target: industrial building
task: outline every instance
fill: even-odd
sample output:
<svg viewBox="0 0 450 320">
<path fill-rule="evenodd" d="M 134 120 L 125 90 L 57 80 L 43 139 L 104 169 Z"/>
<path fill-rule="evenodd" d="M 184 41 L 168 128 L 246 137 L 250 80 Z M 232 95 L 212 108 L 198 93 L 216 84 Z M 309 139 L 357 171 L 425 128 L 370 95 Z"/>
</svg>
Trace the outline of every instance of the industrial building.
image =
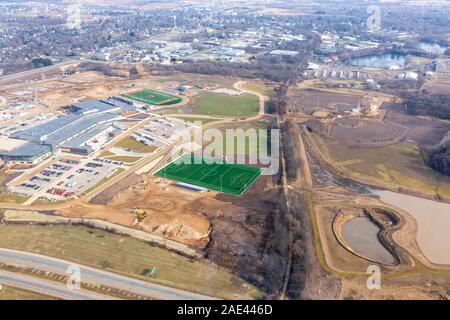
<svg viewBox="0 0 450 320">
<path fill-rule="evenodd" d="M 34 164 L 38 163 L 52 154 L 52 150 L 50 146 L 46 145 L 37 144 L 32 142 L 23 141 L 23 143 L 16 147 L 12 149 L 6 148 L 2 145 L 0 148 L 0 157 L 4 162 L 23 163 Z M 10 139 L 1 142 L 8 143 L 14 141 L 14 139 Z"/>
<path fill-rule="evenodd" d="M 87 155 L 94 151 L 87 143 L 94 138 L 112 127 L 113 122 L 121 118 L 122 113 L 134 110 L 134 106 L 113 97 L 103 100 L 84 101 L 65 107 L 70 112 L 63 116 L 28 129 L 15 132 L 9 136 L 10 141 L 16 141 L 10 145 L 14 147 L 6 149 L 0 149 L 0 157 L 4 162 L 29 163 L 33 164 L 38 162 L 59 150 L 66 152 Z"/>
</svg>

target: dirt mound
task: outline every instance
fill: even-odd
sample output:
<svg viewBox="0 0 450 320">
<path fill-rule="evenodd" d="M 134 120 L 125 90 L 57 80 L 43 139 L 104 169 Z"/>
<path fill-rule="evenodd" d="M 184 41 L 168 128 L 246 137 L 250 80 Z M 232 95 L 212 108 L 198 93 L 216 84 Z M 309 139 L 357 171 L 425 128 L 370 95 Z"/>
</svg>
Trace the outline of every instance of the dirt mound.
<svg viewBox="0 0 450 320">
<path fill-rule="evenodd" d="M 326 109 L 338 112 L 351 111 L 354 106 L 360 106 L 363 97 L 356 95 L 340 93 L 336 93 L 312 89 L 290 89 L 288 96 L 289 96 L 289 111 L 293 113 L 302 113 L 310 115 L 319 110 Z"/>
<path fill-rule="evenodd" d="M 169 223 L 161 225 L 154 230 L 154 232 L 174 239 L 187 240 L 199 240 L 205 238 L 209 236 L 209 232 L 205 233 L 201 233 L 192 228 L 177 219 Z"/>
</svg>

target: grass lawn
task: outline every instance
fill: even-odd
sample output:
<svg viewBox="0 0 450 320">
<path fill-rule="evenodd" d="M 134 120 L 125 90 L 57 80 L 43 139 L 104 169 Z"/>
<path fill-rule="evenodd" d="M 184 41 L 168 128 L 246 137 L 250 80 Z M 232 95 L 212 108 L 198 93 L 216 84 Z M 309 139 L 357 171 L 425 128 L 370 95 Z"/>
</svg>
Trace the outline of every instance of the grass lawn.
<svg viewBox="0 0 450 320">
<path fill-rule="evenodd" d="M 132 151 L 139 153 L 150 153 L 157 149 L 157 147 L 152 145 L 149 146 L 137 141 L 134 139 L 130 137 L 126 137 L 116 144 L 115 147 L 126 149 Z"/>
<path fill-rule="evenodd" d="M 99 156 L 100 158 L 112 156 L 115 156 L 116 154 L 112 152 L 108 151 L 104 151 L 102 152 L 101 152 Z"/>
<path fill-rule="evenodd" d="M 244 94 L 240 96 L 231 96 L 223 94 L 208 93 L 204 93 L 195 99 L 195 101 L 197 106 L 192 113 L 225 116 L 250 116 L 258 114 L 259 110 L 259 99 L 254 95 L 248 94 Z"/>
<path fill-rule="evenodd" d="M 50 201 L 50 200 L 42 198 L 39 198 L 33 202 L 33 205 L 54 205 L 63 203 L 73 198 L 70 198 L 63 200 Z"/>
<path fill-rule="evenodd" d="M 8 193 L 1 193 L 0 196 L 0 203 L 23 203 L 28 200 L 28 198 L 30 197 L 21 195 Z"/>
<path fill-rule="evenodd" d="M 0 291 L 0 300 L 56 300 L 58 299 L 43 294 L 37 293 L 23 289 L 9 286 L 5 285 L 3 285 L 1 290 Z"/>
<path fill-rule="evenodd" d="M 427 64 L 432 62 L 432 59 L 427 58 L 423 57 L 417 57 L 413 56 L 412 58 L 411 56 L 411 61 L 412 63 L 421 64 Z"/>
<path fill-rule="evenodd" d="M 204 262 L 195 261 L 161 248 L 155 247 L 133 238 L 79 226 L 2 225 L 0 229 L 0 246 L 3 247 L 33 252 L 64 259 L 78 263 L 100 268 L 164 285 L 224 298 L 260 298 L 260 291 L 224 269 L 212 266 Z M 144 275 L 148 269 L 156 267 L 156 273 L 154 277 Z"/>
<path fill-rule="evenodd" d="M 268 95 L 273 91 L 271 87 L 265 85 L 265 84 L 258 82 L 252 82 L 248 81 L 242 86 L 245 88 L 252 91 L 257 92 L 261 94 Z"/>
<path fill-rule="evenodd" d="M 235 130 L 238 129 L 243 129 L 245 134 L 249 129 L 256 132 L 257 143 L 251 142 L 250 135 L 243 140 L 238 141 L 238 137 L 236 135 L 234 138 L 234 154 L 239 155 L 257 155 L 260 153 L 264 155 L 270 155 L 270 141 L 267 135 L 268 133 L 268 124 L 261 122 L 256 123 L 252 122 L 238 125 L 216 126 L 221 131 L 223 138 L 223 144 L 222 142 L 223 149 L 222 151 L 224 155 L 227 151 L 227 137 L 226 133 L 227 129 Z M 205 147 L 212 143 L 211 141 L 204 141 L 204 145 Z"/>
<path fill-rule="evenodd" d="M 445 119 L 437 118 L 436 119 L 445 123 L 450 124 L 450 120 L 449 119 Z"/>
<path fill-rule="evenodd" d="M 387 183 L 392 183 L 400 186 L 417 188 L 432 194 L 450 196 L 450 178 L 437 172 L 427 165 L 420 150 L 412 144 L 407 142 L 403 142 L 388 146 L 379 148 L 362 148 L 350 147 L 343 141 L 327 139 L 323 139 L 318 136 L 313 134 L 312 136 L 322 153 L 327 154 L 330 159 L 341 166 L 358 173 L 376 178 Z"/>
</svg>

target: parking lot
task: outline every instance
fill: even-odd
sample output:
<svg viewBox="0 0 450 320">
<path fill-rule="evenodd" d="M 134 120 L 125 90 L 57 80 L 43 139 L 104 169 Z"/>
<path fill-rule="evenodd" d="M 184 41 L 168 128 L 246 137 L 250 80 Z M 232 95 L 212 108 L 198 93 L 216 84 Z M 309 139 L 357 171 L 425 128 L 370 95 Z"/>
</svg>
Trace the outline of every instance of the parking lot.
<svg viewBox="0 0 450 320">
<path fill-rule="evenodd" d="M 84 192 L 102 181 L 107 179 L 121 168 L 122 162 L 114 161 L 103 159 L 92 159 L 94 160 L 84 159 L 77 160 L 69 159 L 60 159 L 47 167 L 39 170 L 32 175 L 29 179 L 16 186 L 10 188 L 12 192 L 38 199 L 52 201 L 58 201 L 65 200 L 79 196 Z"/>
<path fill-rule="evenodd" d="M 163 119 L 154 119 L 129 137 L 130 141 L 125 141 L 129 150 L 123 149 L 120 145 L 112 149 L 117 157 L 104 157 L 95 159 L 91 158 L 65 156 L 27 172 L 8 186 L 7 191 L 29 197 L 24 204 L 33 204 L 36 200 L 47 201 L 62 201 L 78 197 L 107 180 L 121 169 L 127 169 L 128 162 L 124 163 L 126 157 L 131 157 L 135 155 L 142 157 L 163 146 L 168 144 L 185 135 L 192 129 L 193 124 L 177 119 L 165 118 Z M 138 146 L 140 150 L 133 150 Z"/>
<path fill-rule="evenodd" d="M 145 139 L 146 137 L 150 140 L 158 140 L 167 144 L 174 141 L 188 133 L 190 129 L 192 129 L 192 124 L 188 122 L 176 119 L 170 118 L 166 118 L 164 119 L 155 119 L 141 129 L 136 133 Z"/>
</svg>

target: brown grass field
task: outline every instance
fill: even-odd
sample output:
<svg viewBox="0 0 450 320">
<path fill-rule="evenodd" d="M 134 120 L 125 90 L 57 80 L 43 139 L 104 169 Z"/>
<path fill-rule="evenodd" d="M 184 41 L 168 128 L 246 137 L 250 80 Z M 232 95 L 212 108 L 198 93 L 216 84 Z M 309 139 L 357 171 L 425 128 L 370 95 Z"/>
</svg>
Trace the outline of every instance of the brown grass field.
<svg viewBox="0 0 450 320">
<path fill-rule="evenodd" d="M 260 294 L 259 290 L 223 269 L 211 265 L 202 261 L 194 261 L 185 257 L 132 238 L 78 226 L 42 226 L 20 225 L 2 225 L 0 229 L 0 246 L 7 248 L 22 250 L 60 258 L 100 268 L 156 283 L 200 293 L 229 299 L 244 298 L 257 298 Z M 145 275 L 146 270 L 153 267 L 157 269 L 156 275 L 151 278 Z"/>
<path fill-rule="evenodd" d="M 437 172 L 427 165 L 420 150 L 412 144 L 407 142 L 403 142 L 383 147 L 375 148 L 360 148 L 348 146 L 344 141 L 335 139 L 323 139 L 313 133 L 311 136 L 316 144 L 324 155 L 338 165 L 357 173 L 375 178 L 381 182 L 395 184 L 404 188 L 414 187 L 434 196 L 450 197 L 450 178 Z"/>
<path fill-rule="evenodd" d="M 50 297 L 46 295 L 26 290 L 19 288 L 3 285 L 1 290 L 0 291 L 0 300 L 57 300 L 56 298 Z"/>
</svg>

